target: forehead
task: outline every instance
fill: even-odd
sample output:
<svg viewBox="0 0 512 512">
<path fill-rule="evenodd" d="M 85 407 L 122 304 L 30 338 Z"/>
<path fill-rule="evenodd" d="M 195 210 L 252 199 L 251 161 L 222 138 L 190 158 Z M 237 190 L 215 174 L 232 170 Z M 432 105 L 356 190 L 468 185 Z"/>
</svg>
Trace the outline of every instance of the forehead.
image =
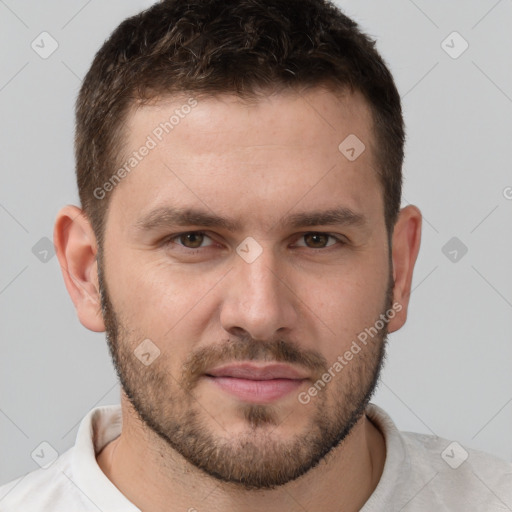
<svg viewBox="0 0 512 512">
<path fill-rule="evenodd" d="M 250 98 L 246 100 L 234 94 L 198 95 L 182 93 L 174 96 L 158 97 L 145 104 L 132 108 L 126 119 L 125 139 L 130 150 L 137 146 L 143 136 L 151 136 L 159 146 L 175 145 L 175 149 L 184 149 L 191 144 L 196 155 L 211 150 L 230 149 L 234 146 L 252 148 L 259 144 L 268 148 L 279 144 L 291 146 L 295 144 L 321 150 L 329 144 L 334 151 L 345 137 L 352 134 L 359 136 L 367 146 L 373 146 L 373 121 L 369 104 L 359 91 L 337 90 L 324 86 L 301 91 L 291 89 Z M 199 136 L 204 144 L 200 146 L 195 144 Z"/>
<path fill-rule="evenodd" d="M 116 187 L 111 203 L 125 209 L 125 217 L 135 221 L 135 216 L 171 202 L 182 208 L 201 205 L 215 211 L 253 211 L 281 214 L 283 209 L 290 209 L 300 202 L 304 206 L 330 201 L 330 207 L 344 206 L 357 211 L 365 201 L 370 205 L 380 200 L 380 186 L 376 172 L 371 113 L 367 103 L 360 93 L 334 93 L 323 88 L 301 92 L 276 93 L 249 103 L 234 95 L 166 97 L 136 109 L 127 118 L 122 163 L 137 159 L 136 164 Z M 140 158 L 141 148 L 152 147 Z"/>
</svg>

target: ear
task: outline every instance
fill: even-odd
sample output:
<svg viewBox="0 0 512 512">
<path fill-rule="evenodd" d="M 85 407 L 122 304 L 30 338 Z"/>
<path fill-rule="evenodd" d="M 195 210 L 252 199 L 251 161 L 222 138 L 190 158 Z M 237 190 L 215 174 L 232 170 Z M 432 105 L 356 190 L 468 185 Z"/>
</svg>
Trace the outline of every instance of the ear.
<svg viewBox="0 0 512 512">
<path fill-rule="evenodd" d="M 390 333 L 399 329 L 406 323 L 414 267 L 420 247 L 422 218 L 421 211 L 415 206 L 409 205 L 400 211 L 398 219 L 395 225 L 392 240 L 392 255 L 394 286 L 393 291 L 393 303 L 401 306 L 400 310 L 396 307 L 397 313 L 394 318 L 389 321 L 388 328 Z"/>
<path fill-rule="evenodd" d="M 54 243 L 66 287 L 76 309 L 79 320 L 87 329 L 97 332 L 106 331 L 102 316 L 96 257 L 97 249 L 96 238 L 89 221 L 81 209 L 75 206 L 69 205 L 60 210 L 55 221 L 54 232 Z"/>
</svg>

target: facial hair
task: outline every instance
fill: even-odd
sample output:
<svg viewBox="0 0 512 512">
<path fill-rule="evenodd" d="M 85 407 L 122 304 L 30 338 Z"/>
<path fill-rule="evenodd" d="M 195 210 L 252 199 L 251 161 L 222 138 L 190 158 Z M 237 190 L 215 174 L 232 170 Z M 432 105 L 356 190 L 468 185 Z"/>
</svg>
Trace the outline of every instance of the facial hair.
<svg viewBox="0 0 512 512">
<path fill-rule="evenodd" d="M 98 275 L 101 298 L 101 305 L 109 350 L 123 390 L 143 425 L 163 440 L 165 446 L 181 455 L 185 460 L 211 477 L 247 490 L 272 489 L 294 480 L 314 468 L 345 440 L 362 416 L 377 386 L 384 362 L 387 339 L 387 323 L 341 372 L 327 386 L 311 399 L 311 416 L 308 426 L 285 441 L 272 434 L 279 426 L 278 413 L 274 405 L 241 404 L 238 409 L 248 428 L 241 434 L 223 436 L 215 433 L 208 425 L 211 416 L 194 392 L 204 372 L 219 364 L 237 361 L 277 361 L 301 366 L 315 376 L 314 383 L 330 369 L 327 360 L 317 351 L 303 349 L 288 339 L 276 338 L 266 341 L 255 341 L 247 334 L 191 352 L 182 365 L 180 374 L 172 375 L 169 370 L 172 360 L 166 350 L 147 368 L 134 356 L 133 349 L 142 340 L 113 307 L 106 283 L 101 248 L 98 253 Z M 392 278 L 390 273 L 382 314 L 391 308 L 393 287 Z M 297 407 L 305 406 L 297 402 Z"/>
</svg>

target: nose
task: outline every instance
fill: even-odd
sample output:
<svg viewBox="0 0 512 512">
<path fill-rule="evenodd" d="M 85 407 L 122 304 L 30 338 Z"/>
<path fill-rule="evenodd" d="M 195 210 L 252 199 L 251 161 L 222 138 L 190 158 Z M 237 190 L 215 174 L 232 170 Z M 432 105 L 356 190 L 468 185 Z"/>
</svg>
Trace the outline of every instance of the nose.
<svg viewBox="0 0 512 512">
<path fill-rule="evenodd" d="M 264 248 L 259 257 L 250 263 L 236 255 L 233 269 L 228 276 L 229 281 L 223 286 L 224 293 L 220 316 L 220 320 L 223 328 L 232 335 L 249 334 L 254 340 L 269 340 L 290 330 L 296 325 L 299 300 L 291 282 L 283 272 L 284 263 L 278 261 L 278 257 L 268 248 Z"/>
</svg>

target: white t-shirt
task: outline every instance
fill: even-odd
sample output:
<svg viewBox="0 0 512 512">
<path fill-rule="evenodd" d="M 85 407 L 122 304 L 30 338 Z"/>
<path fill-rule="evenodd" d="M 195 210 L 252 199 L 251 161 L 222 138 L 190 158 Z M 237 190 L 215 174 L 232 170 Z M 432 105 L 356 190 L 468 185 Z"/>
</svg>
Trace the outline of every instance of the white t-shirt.
<svg viewBox="0 0 512 512">
<path fill-rule="evenodd" d="M 384 410 L 374 404 L 369 404 L 367 414 L 384 435 L 387 450 L 384 470 L 377 487 L 364 506 L 362 512 L 392 511 L 411 512 L 485 512 L 512 511 L 512 464 L 476 450 L 466 448 L 439 437 L 407 432 L 399 432 L 391 419 Z M 90 411 L 81 422 L 75 445 L 60 456 L 48 466 L 28 473 L 0 488 L 0 512 L 140 512 L 115 486 L 102 471 L 96 461 L 96 455 L 108 443 L 120 435 L 122 426 L 121 405 L 98 407 Z"/>
</svg>

